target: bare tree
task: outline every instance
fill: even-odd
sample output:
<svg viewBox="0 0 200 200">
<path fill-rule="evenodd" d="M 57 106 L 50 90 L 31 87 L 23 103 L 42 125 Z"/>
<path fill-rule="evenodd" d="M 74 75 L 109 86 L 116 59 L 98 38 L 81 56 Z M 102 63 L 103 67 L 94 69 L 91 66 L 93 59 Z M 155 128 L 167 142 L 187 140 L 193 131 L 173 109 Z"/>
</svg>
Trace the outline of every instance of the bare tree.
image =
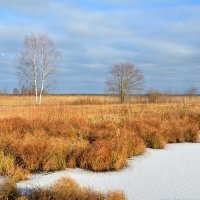
<svg viewBox="0 0 200 200">
<path fill-rule="evenodd" d="M 20 93 L 18 89 L 19 88 L 14 88 L 13 91 L 13 93 L 11 94 L 15 95 L 19 95 Z"/>
<path fill-rule="evenodd" d="M 195 86 L 190 86 L 189 88 L 185 90 L 185 94 L 189 96 L 190 96 L 194 95 L 198 93 L 199 88 Z"/>
<path fill-rule="evenodd" d="M 25 36 L 24 43 L 24 45 L 20 53 L 19 57 L 19 61 L 17 67 L 17 73 L 19 77 L 23 84 L 24 85 L 28 85 L 30 88 L 30 86 L 34 88 L 35 98 L 35 103 L 36 105 L 40 105 L 42 101 L 42 96 L 44 92 L 50 85 L 50 81 L 53 74 L 54 74 L 60 57 L 58 52 L 55 47 L 54 42 L 47 34 L 40 34 L 38 35 L 33 34 Z"/>
<path fill-rule="evenodd" d="M 125 99 L 125 97 L 129 94 L 131 94 L 136 91 L 143 89 L 144 77 L 140 71 L 140 70 L 136 68 L 133 64 L 126 62 L 122 63 L 117 63 L 112 66 L 109 71 L 109 77 L 108 77 L 106 82 L 107 90 L 110 93 L 119 95 L 121 104 L 122 103 L 124 103 Z"/>
</svg>

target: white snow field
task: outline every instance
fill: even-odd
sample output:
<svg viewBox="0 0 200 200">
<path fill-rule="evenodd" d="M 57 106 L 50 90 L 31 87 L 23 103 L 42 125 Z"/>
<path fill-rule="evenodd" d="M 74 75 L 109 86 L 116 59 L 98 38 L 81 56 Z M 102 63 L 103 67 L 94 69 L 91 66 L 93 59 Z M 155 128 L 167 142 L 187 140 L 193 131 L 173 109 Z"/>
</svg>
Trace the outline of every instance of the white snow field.
<svg viewBox="0 0 200 200">
<path fill-rule="evenodd" d="M 63 171 L 53 173 L 33 175 L 31 180 L 20 182 L 17 185 L 22 191 L 40 186 L 41 187 L 47 186 L 52 184 L 61 177 L 70 176 L 82 186 L 89 186 L 97 190 L 104 191 L 119 189 L 124 191 L 124 192 L 130 200 L 200 200 L 200 143 L 184 143 L 182 144 L 173 144 L 167 145 L 166 149 L 162 150 L 155 150 L 149 149 L 141 156 L 135 157 L 130 160 L 127 167 L 118 172 L 108 172 L 96 173 L 79 169 L 67 169 Z"/>
</svg>

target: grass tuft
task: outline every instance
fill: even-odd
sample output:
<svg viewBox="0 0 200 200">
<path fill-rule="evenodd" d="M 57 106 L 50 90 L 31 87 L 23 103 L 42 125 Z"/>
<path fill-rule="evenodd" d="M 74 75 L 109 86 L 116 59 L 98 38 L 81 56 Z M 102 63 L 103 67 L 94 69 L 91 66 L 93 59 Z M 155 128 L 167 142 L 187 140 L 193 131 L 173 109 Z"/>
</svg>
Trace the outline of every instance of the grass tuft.
<svg viewBox="0 0 200 200">
<path fill-rule="evenodd" d="M 19 191 L 16 187 L 16 185 L 13 181 L 9 180 L 0 185 L 0 199 L 5 200 L 59 200 L 115 200 L 113 199 L 120 200 L 126 200 L 126 198 L 124 194 L 120 191 L 112 191 L 107 194 L 108 193 L 102 193 L 91 189 L 91 188 L 79 186 L 74 180 L 69 177 L 65 177 L 67 178 L 62 178 L 55 183 L 56 184 L 52 186 L 47 188 L 38 188 L 34 189 L 28 193 L 22 196 Z"/>
</svg>

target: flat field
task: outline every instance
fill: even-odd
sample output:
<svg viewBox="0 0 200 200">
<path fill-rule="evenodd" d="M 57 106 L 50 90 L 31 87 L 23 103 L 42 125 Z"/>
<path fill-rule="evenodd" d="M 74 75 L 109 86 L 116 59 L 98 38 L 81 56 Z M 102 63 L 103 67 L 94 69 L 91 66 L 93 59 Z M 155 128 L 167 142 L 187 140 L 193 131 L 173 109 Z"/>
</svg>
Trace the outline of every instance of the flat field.
<svg viewBox="0 0 200 200">
<path fill-rule="evenodd" d="M 146 148 L 161 149 L 168 143 L 199 142 L 200 114 L 200 97 L 174 96 L 166 96 L 162 97 L 155 103 L 149 103 L 147 96 L 139 96 L 131 97 L 129 102 L 122 105 L 118 103 L 117 97 L 111 96 L 83 96 L 77 95 L 69 96 L 53 96 L 45 96 L 41 106 L 34 106 L 34 97 L 24 96 L 0 96 L 0 175 L 4 176 L 7 175 L 18 181 L 27 178 L 28 174 L 35 172 L 44 172 L 60 170 L 76 167 L 99 172 L 119 170 L 126 167 L 128 159 L 141 154 L 145 152 Z"/>
</svg>

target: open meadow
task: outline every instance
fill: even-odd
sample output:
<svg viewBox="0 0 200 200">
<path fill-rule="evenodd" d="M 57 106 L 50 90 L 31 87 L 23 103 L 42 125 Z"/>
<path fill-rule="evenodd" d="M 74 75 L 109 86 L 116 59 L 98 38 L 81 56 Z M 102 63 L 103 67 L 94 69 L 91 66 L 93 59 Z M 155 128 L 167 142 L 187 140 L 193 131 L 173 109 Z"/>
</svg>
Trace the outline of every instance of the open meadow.
<svg viewBox="0 0 200 200">
<path fill-rule="evenodd" d="M 199 142 L 200 114 L 200 97 L 174 96 L 169 97 L 165 96 L 156 103 L 148 103 L 147 97 L 143 96 L 131 97 L 131 103 L 119 104 L 117 98 L 113 96 L 77 96 L 44 96 L 43 105 L 39 106 L 34 106 L 33 97 L 27 96 L 0 96 L 0 175 L 12 177 L 15 183 L 28 178 L 30 173 L 63 170 L 67 168 L 80 168 L 97 172 L 114 171 L 118 171 L 126 167 L 129 158 L 145 153 L 146 148 L 161 149 L 165 148 L 167 143 Z M 123 200 L 125 198 L 119 191 L 119 195 Z"/>
<path fill-rule="evenodd" d="M 0 200 L 180 200 L 200 200 L 200 155 L 200 84 L 199 80 L 200 64 L 200 30 L 199 26 L 200 16 L 200 0 L 171 0 L 167 1 L 159 0 L 107 0 L 76 0 L 72 1 L 68 0 L 0 0 L 0 139 Z"/>
</svg>

